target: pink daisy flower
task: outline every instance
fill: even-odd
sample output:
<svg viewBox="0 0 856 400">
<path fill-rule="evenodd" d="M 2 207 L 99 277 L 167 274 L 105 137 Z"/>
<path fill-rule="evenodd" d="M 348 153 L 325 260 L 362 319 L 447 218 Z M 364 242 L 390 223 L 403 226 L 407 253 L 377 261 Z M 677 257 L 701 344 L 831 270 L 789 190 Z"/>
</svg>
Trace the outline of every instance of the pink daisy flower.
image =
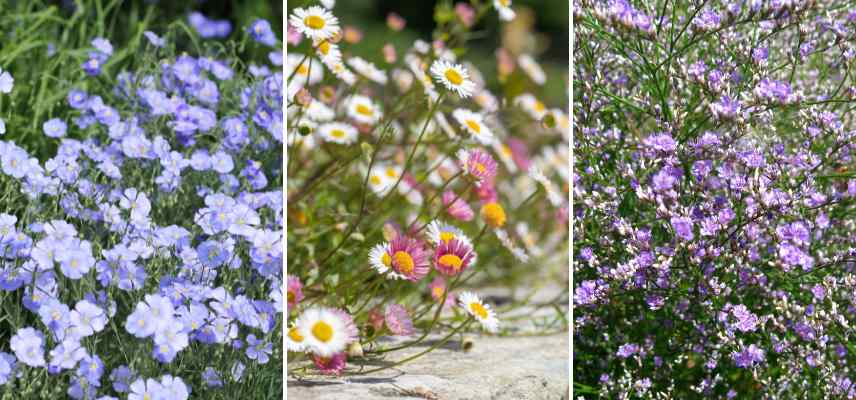
<svg viewBox="0 0 856 400">
<path fill-rule="evenodd" d="M 387 306 L 385 314 L 385 323 L 392 333 L 399 336 L 409 336 L 415 333 L 412 321 L 405 307 L 399 304 L 391 304 Z"/>
<path fill-rule="evenodd" d="M 469 175 L 473 176 L 477 180 L 479 185 L 484 181 L 492 178 L 496 175 L 497 169 L 497 163 L 490 154 L 479 149 L 472 149 L 468 150 L 459 150 L 458 155 L 461 167 L 465 169 Z"/>
<path fill-rule="evenodd" d="M 332 312 L 340 317 L 345 324 L 344 330 L 347 336 L 346 342 L 349 343 L 356 341 L 358 338 L 359 332 L 357 327 L 353 320 L 352 316 L 345 311 L 336 307 L 335 309 L 331 309 L 331 313 Z"/>
<path fill-rule="evenodd" d="M 511 151 L 511 155 L 513 160 L 522 171 L 527 171 L 531 163 L 529 158 L 526 144 L 522 141 L 518 139 L 514 138 L 510 138 L 507 143 Z"/>
<path fill-rule="evenodd" d="M 368 322 L 372 327 L 375 331 L 379 331 L 383 327 L 385 318 L 383 313 L 381 312 L 379 308 L 372 308 L 368 313 Z"/>
<path fill-rule="evenodd" d="M 474 212 L 470 206 L 461 198 L 452 191 L 447 191 L 443 193 L 442 199 L 443 203 L 446 208 L 449 215 L 455 219 L 461 221 L 468 221 L 472 220 L 474 216 Z"/>
<path fill-rule="evenodd" d="M 438 303 L 442 302 L 444 295 L 446 299 L 443 308 L 445 309 L 453 307 L 455 303 L 455 296 L 451 294 L 446 292 L 446 282 L 444 278 L 440 276 L 438 276 L 428 285 L 428 289 L 432 298 Z"/>
<path fill-rule="evenodd" d="M 297 305 L 304 297 L 304 295 L 302 291 L 303 285 L 299 278 L 288 274 L 287 279 L 287 306 L 289 309 Z"/>
<path fill-rule="evenodd" d="M 466 269 L 474 259 L 475 254 L 472 248 L 464 242 L 456 239 L 449 240 L 451 241 L 441 243 L 437 246 L 434 257 L 434 264 L 437 271 L 446 276 L 454 276 L 460 273 Z"/>
<path fill-rule="evenodd" d="M 346 365 L 346 352 L 340 352 L 328 357 L 323 357 L 313 354 L 313 361 L 321 374 L 340 376 Z"/>
<path fill-rule="evenodd" d="M 491 180 L 483 181 L 475 190 L 481 202 L 484 203 L 496 202 L 498 199 L 498 195 L 494 183 L 493 179 L 489 179 Z"/>
<path fill-rule="evenodd" d="M 403 236 L 399 236 L 391 241 L 387 248 L 387 254 L 383 259 L 384 265 L 388 262 L 393 271 L 391 271 L 399 277 L 415 282 L 427 275 L 429 271 L 429 266 L 427 253 L 420 241 L 414 238 Z"/>
</svg>

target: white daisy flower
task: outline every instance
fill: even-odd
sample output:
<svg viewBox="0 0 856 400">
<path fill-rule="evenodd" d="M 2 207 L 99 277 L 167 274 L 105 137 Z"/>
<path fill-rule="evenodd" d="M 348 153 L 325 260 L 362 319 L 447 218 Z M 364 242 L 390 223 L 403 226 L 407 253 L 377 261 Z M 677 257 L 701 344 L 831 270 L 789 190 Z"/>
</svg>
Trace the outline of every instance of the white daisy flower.
<svg viewBox="0 0 856 400">
<path fill-rule="evenodd" d="M 329 40 L 323 40 L 319 41 L 315 41 L 313 44 L 317 54 L 325 65 L 332 70 L 336 65 L 341 63 L 342 55 L 338 45 L 330 42 Z"/>
<path fill-rule="evenodd" d="M 534 82 L 539 85 L 543 85 L 546 81 L 546 74 L 538 63 L 528 54 L 521 54 L 518 58 L 518 62 L 520 66 L 523 70 L 532 80 Z"/>
<path fill-rule="evenodd" d="M 469 97 L 473 92 L 475 88 L 475 83 L 469 79 L 469 75 L 465 68 L 459 64 L 454 64 L 441 60 L 437 60 L 432 65 L 430 70 L 435 79 L 444 85 L 448 90 L 456 92 L 460 97 L 465 98 Z"/>
<path fill-rule="evenodd" d="M 323 78 L 323 65 L 317 60 L 311 57 L 306 57 L 302 54 L 292 53 L 287 55 L 286 70 L 286 77 L 293 76 L 293 81 L 288 83 L 297 83 L 298 89 L 307 83 L 310 85 L 320 82 Z"/>
<path fill-rule="evenodd" d="M 564 202 L 563 198 L 555 188 L 554 184 L 546 177 L 538 166 L 532 165 L 529 169 L 528 173 L 531 178 L 543 186 L 547 195 L 548 200 L 554 207 L 560 207 Z"/>
<path fill-rule="evenodd" d="M 452 115 L 464 130 L 468 132 L 474 140 L 484 145 L 490 145 L 494 140 L 494 135 L 484 122 L 481 114 L 465 109 L 457 109 L 453 111 Z"/>
<path fill-rule="evenodd" d="M 494 0 L 493 4 L 499 14 L 499 18 L 504 21 L 510 21 L 515 18 L 516 14 L 511 8 L 511 0 Z"/>
<path fill-rule="evenodd" d="M 352 86 L 356 83 L 356 75 L 341 63 L 338 63 L 331 68 L 331 70 L 336 77 L 346 83 L 347 85 Z"/>
<path fill-rule="evenodd" d="M 320 307 L 316 307 L 305 310 L 296 320 L 295 325 L 298 335 L 302 337 L 307 349 L 317 355 L 324 357 L 329 357 L 336 353 L 343 351 L 352 339 L 348 332 L 348 321 L 331 309 Z"/>
<path fill-rule="evenodd" d="M 471 292 L 463 292 L 458 295 L 458 299 L 461 306 L 480 323 L 485 330 L 494 333 L 498 332 L 499 328 L 499 322 L 494 311 L 493 311 L 489 305 L 484 304 L 480 298 L 475 294 Z"/>
<path fill-rule="evenodd" d="M 331 123 L 326 123 L 318 127 L 318 131 L 323 139 L 326 141 L 346 145 L 352 144 L 357 141 L 358 135 L 357 129 L 350 124 L 338 122 L 329 122 Z"/>
<path fill-rule="evenodd" d="M 451 158 L 443 157 L 441 161 L 430 168 L 431 171 L 428 176 L 428 182 L 437 187 L 443 186 L 445 182 L 452 178 L 460 169 L 456 163 Z"/>
<path fill-rule="evenodd" d="M 331 121 L 335 117 L 335 113 L 333 109 L 329 107 L 322 102 L 318 100 L 313 99 L 313 101 L 306 107 L 305 112 L 308 117 L 314 121 L 321 122 L 326 122 Z"/>
<path fill-rule="evenodd" d="M 295 9 L 289 20 L 290 24 L 296 29 L 308 38 L 315 40 L 322 40 L 331 38 L 340 31 L 338 19 L 328 10 L 319 6 L 313 6 L 306 9 L 302 8 Z"/>
<path fill-rule="evenodd" d="M 306 344 L 305 337 L 301 333 L 297 326 L 293 326 L 289 328 L 288 333 L 286 337 L 287 351 L 292 352 L 302 352 L 306 350 Z"/>
<path fill-rule="evenodd" d="M 384 85 L 388 82 L 386 72 L 378 68 L 372 63 L 365 60 L 359 57 L 352 57 L 347 60 L 347 64 L 353 68 L 358 73 L 375 82 Z"/>
<path fill-rule="evenodd" d="M 545 116 L 548 111 L 544 103 L 531 94 L 527 93 L 515 97 L 514 104 L 520 107 L 534 119 L 540 121 Z"/>
<path fill-rule="evenodd" d="M 391 74 L 392 78 L 400 92 L 405 94 L 410 88 L 414 80 L 414 75 L 407 70 L 399 69 L 392 69 Z"/>
<path fill-rule="evenodd" d="M 402 278 L 391 269 L 392 261 L 387 249 L 388 244 L 384 242 L 376 245 L 369 251 L 369 260 L 370 266 L 374 269 L 381 275 L 386 275 L 391 272 L 394 272 L 389 275 L 390 278 L 395 279 Z"/>
<path fill-rule="evenodd" d="M 349 117 L 360 123 L 370 125 L 376 123 L 381 118 L 382 114 L 378 106 L 375 105 L 370 98 L 362 95 L 351 95 L 346 102 L 347 113 Z"/>
<path fill-rule="evenodd" d="M 508 145 L 497 140 L 492 144 L 492 148 L 506 168 L 511 174 L 516 174 L 518 169 L 516 164 L 513 159 L 511 149 Z"/>
<path fill-rule="evenodd" d="M 386 167 L 382 165 L 378 165 L 369 170 L 368 185 L 373 192 L 379 196 L 385 195 L 394 184 L 394 180 L 385 174 Z"/>
<path fill-rule="evenodd" d="M 484 111 L 491 112 L 496 112 L 499 108 L 499 102 L 495 96 L 487 90 L 483 90 L 474 96 L 474 100 Z"/>
<path fill-rule="evenodd" d="M 320 0 L 320 2 L 325 8 L 330 9 L 334 8 L 336 1 L 334 0 Z"/>
<path fill-rule="evenodd" d="M 466 236 L 461 229 L 434 219 L 427 227 L 426 234 L 429 241 L 435 246 L 442 243 L 446 243 L 454 239 L 470 244 L 470 240 Z"/>
</svg>

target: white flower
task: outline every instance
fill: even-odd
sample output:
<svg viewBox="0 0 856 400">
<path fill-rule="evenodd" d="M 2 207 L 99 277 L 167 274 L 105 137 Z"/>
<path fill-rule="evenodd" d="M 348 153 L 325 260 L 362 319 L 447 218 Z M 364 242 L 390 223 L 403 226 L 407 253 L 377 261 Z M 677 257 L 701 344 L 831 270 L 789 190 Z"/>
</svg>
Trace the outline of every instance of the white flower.
<svg viewBox="0 0 856 400">
<path fill-rule="evenodd" d="M 307 309 L 295 320 L 295 326 L 297 330 L 295 334 L 303 337 L 303 341 L 307 349 L 320 356 L 327 357 L 339 352 L 344 351 L 351 338 L 348 332 L 347 322 L 342 317 L 332 310 L 321 307 Z M 288 336 L 292 336 L 291 331 Z"/>
<path fill-rule="evenodd" d="M 526 93 L 515 97 L 514 104 L 522 108 L 535 120 L 540 120 L 547 114 L 547 109 L 543 102 L 539 101 L 536 97 L 528 93 Z"/>
<path fill-rule="evenodd" d="M 342 54 L 338 45 L 332 43 L 328 40 L 320 40 L 313 43 L 316 53 L 321 59 L 321 60 L 328 68 L 333 69 L 336 65 L 341 63 Z"/>
<path fill-rule="evenodd" d="M 293 53 L 288 55 L 286 65 L 286 77 L 291 77 L 293 74 L 293 80 L 288 85 L 290 90 L 293 83 L 297 90 L 308 82 L 309 86 L 319 82 L 323 79 L 323 64 L 311 57 L 306 57 L 301 54 Z"/>
<path fill-rule="evenodd" d="M 532 80 L 534 82 L 539 85 L 543 85 L 546 81 L 546 75 L 541 67 L 530 55 L 526 54 L 521 54 L 518 59 L 518 62 L 520 66 L 524 71 Z"/>
<path fill-rule="evenodd" d="M 337 18 L 331 12 L 324 8 L 319 6 L 313 6 L 306 9 L 300 8 L 295 9 L 289 20 L 290 24 L 296 29 L 307 37 L 314 40 L 322 40 L 331 38 L 340 31 Z"/>
<path fill-rule="evenodd" d="M 320 101 L 313 99 L 311 103 L 306 108 L 305 113 L 311 120 L 319 122 L 325 122 L 333 120 L 335 116 L 335 111 Z"/>
<path fill-rule="evenodd" d="M 346 145 L 352 144 L 357 141 L 358 134 L 356 128 L 348 124 L 339 122 L 330 122 L 319 126 L 318 130 L 322 138 L 326 141 Z"/>
<path fill-rule="evenodd" d="M 499 14 L 500 19 L 504 21 L 510 21 L 515 18 L 516 14 L 511 8 L 511 0 L 494 0 L 494 6 L 497 10 Z"/>
<path fill-rule="evenodd" d="M 495 140 L 492 132 L 486 125 L 481 114 L 464 109 L 457 109 L 453 111 L 452 116 L 455 118 L 462 128 L 468 132 L 474 140 L 484 145 L 490 145 Z"/>
<path fill-rule="evenodd" d="M 359 57 L 352 57 L 347 60 L 347 64 L 350 66 L 360 74 L 377 83 L 384 85 L 388 82 L 388 79 L 386 73 L 378 68 L 372 63 L 365 60 Z"/>
<path fill-rule="evenodd" d="M 482 325 L 483 329 L 494 333 L 498 331 L 499 327 L 499 322 L 494 312 L 489 305 L 484 304 L 480 298 L 475 294 L 471 292 L 463 292 L 458 295 L 459 304 Z"/>
<path fill-rule="evenodd" d="M 475 83 L 469 79 L 469 75 L 465 68 L 459 64 L 454 64 L 441 60 L 437 60 L 432 65 L 430 70 L 436 80 L 443 84 L 448 90 L 456 92 L 460 97 L 465 98 L 469 97 L 473 92 L 475 88 Z"/>
<path fill-rule="evenodd" d="M 346 102 L 347 112 L 349 117 L 362 124 L 374 124 L 382 117 L 378 107 L 374 104 L 370 98 L 360 95 L 351 95 Z"/>
</svg>

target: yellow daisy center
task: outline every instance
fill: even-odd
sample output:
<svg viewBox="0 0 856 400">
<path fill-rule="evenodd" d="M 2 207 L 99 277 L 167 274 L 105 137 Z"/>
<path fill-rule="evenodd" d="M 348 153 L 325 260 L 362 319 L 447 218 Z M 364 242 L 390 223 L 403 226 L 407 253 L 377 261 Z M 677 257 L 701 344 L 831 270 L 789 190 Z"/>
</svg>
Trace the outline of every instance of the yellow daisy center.
<svg viewBox="0 0 856 400">
<path fill-rule="evenodd" d="M 143 400 L 151 400 L 151 395 L 149 393 L 145 393 L 143 396 Z"/>
<path fill-rule="evenodd" d="M 296 301 L 296 296 L 293 291 L 288 291 L 287 294 L 287 301 L 290 303 Z"/>
<path fill-rule="evenodd" d="M 325 343 L 331 340 L 333 333 L 333 329 L 329 324 L 324 321 L 317 321 L 313 326 L 311 330 L 312 334 L 320 341 Z"/>
<path fill-rule="evenodd" d="M 331 132 L 331 136 L 338 138 L 342 138 L 345 136 L 345 132 L 343 130 L 339 129 L 333 129 Z"/>
<path fill-rule="evenodd" d="M 393 178 L 397 177 L 397 173 L 394 168 L 388 167 L 386 170 L 386 175 L 392 178 Z"/>
<path fill-rule="evenodd" d="M 466 125 L 473 131 L 476 133 L 480 133 L 481 128 L 479 123 L 474 120 L 465 120 Z"/>
<path fill-rule="evenodd" d="M 512 152 L 509 146 L 508 146 L 504 144 L 502 146 L 502 150 L 503 154 L 508 155 L 508 156 L 512 155 Z"/>
<path fill-rule="evenodd" d="M 358 104 L 355 109 L 357 113 L 367 116 L 372 116 L 373 112 L 371 108 L 363 104 Z"/>
<path fill-rule="evenodd" d="M 304 18 L 304 24 L 309 27 L 316 30 L 323 29 L 326 24 L 324 19 L 316 15 L 311 15 Z"/>
<path fill-rule="evenodd" d="M 478 173 L 482 173 L 482 174 L 486 172 L 486 167 L 483 163 L 477 162 L 475 162 L 475 168 L 480 172 Z"/>
<path fill-rule="evenodd" d="M 470 304 L 470 310 L 481 319 L 487 319 L 488 317 L 488 312 L 482 304 L 475 302 L 474 302 Z"/>
<path fill-rule="evenodd" d="M 546 110 L 546 107 L 544 103 L 538 100 L 536 100 L 534 104 L 535 111 L 542 112 Z"/>
<path fill-rule="evenodd" d="M 460 73 L 458 73 L 455 69 L 451 68 L 448 68 L 445 73 L 444 75 L 448 81 L 455 85 L 459 85 L 463 82 L 463 78 Z"/>
<path fill-rule="evenodd" d="M 498 228 L 503 226 L 506 220 L 506 215 L 503 208 L 499 204 L 495 202 L 491 202 L 484 205 L 481 210 L 481 213 L 485 220 L 487 224 L 488 224 L 495 228 Z"/>
<path fill-rule="evenodd" d="M 318 50 L 323 54 L 326 55 L 329 53 L 330 47 L 331 47 L 329 42 L 325 40 L 326 41 L 322 41 L 318 46 Z"/>
<path fill-rule="evenodd" d="M 502 5 L 504 7 L 508 7 L 510 3 L 510 0 L 499 0 L 500 5 Z"/>
<path fill-rule="evenodd" d="M 306 65 L 302 64 L 297 67 L 297 74 L 302 75 L 308 75 L 309 71 L 308 67 Z"/>
<path fill-rule="evenodd" d="M 410 274 L 414 271 L 415 265 L 413 258 L 406 252 L 402 251 L 397 251 L 393 256 L 395 263 L 400 271 L 406 274 Z"/>
<path fill-rule="evenodd" d="M 384 265 L 388 267 L 391 265 L 392 261 L 392 260 L 391 256 L 387 253 L 385 252 L 382 257 L 382 261 Z"/>
<path fill-rule="evenodd" d="M 463 263 L 462 259 L 456 255 L 452 254 L 445 254 L 439 258 L 439 263 L 443 266 L 448 267 L 452 267 L 456 271 L 460 270 Z"/>
<path fill-rule="evenodd" d="M 432 290 L 432 294 L 433 293 L 435 297 L 441 298 L 443 295 L 445 291 L 443 287 L 439 286 L 435 286 Z"/>
<path fill-rule="evenodd" d="M 298 342 L 302 342 L 305 338 L 301 335 L 296 327 L 293 327 L 289 329 L 288 335 L 293 341 Z"/>
<path fill-rule="evenodd" d="M 448 242 L 456 238 L 455 234 L 451 232 L 441 232 L 439 236 L 441 241 L 444 242 Z"/>
</svg>

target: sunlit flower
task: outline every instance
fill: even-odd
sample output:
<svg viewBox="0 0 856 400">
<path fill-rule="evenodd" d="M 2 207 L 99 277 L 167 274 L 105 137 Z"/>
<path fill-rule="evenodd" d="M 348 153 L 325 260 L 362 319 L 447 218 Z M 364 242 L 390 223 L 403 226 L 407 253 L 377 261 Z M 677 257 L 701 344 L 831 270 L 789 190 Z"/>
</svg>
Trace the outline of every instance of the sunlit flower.
<svg viewBox="0 0 856 400">
<path fill-rule="evenodd" d="M 370 98 L 360 95 L 354 95 L 347 99 L 346 104 L 348 116 L 358 122 L 364 124 L 373 124 L 381 118 L 382 114 L 378 107 L 374 104 Z"/>
<path fill-rule="evenodd" d="M 452 114 L 462 128 L 468 132 L 474 140 L 484 145 L 488 145 L 494 142 L 494 135 L 484 122 L 481 114 L 464 109 L 455 109 Z"/>
<path fill-rule="evenodd" d="M 313 46 L 317 54 L 325 65 L 332 70 L 336 65 L 341 63 L 342 59 L 342 54 L 338 45 L 330 42 L 330 40 L 321 40 L 313 42 Z"/>
<path fill-rule="evenodd" d="M 430 243 L 436 246 L 450 241 L 456 239 L 469 243 L 469 240 L 462 230 L 449 224 L 445 224 L 439 221 L 435 220 L 427 225 L 426 236 Z"/>
<path fill-rule="evenodd" d="M 298 327 L 296 325 L 288 328 L 288 332 L 286 338 L 287 351 L 296 352 L 301 352 L 305 350 L 307 346 L 306 343 L 305 338 Z"/>
<path fill-rule="evenodd" d="M 313 354 L 312 359 L 316 367 L 321 374 L 339 376 L 345 368 L 347 356 L 346 352 L 340 352 L 328 357 L 325 357 Z"/>
<path fill-rule="evenodd" d="M 308 350 L 319 356 L 328 357 L 336 353 L 344 351 L 347 345 L 355 340 L 354 333 L 351 328 L 353 322 L 350 316 L 340 310 L 321 307 L 316 307 L 305 310 L 296 320 L 295 325 Z M 288 336 L 292 336 L 291 331 Z"/>
<path fill-rule="evenodd" d="M 505 224 L 506 220 L 506 215 L 504 210 L 501 205 L 495 202 L 488 202 L 482 206 L 481 210 L 481 214 L 484 221 L 490 226 L 496 228 L 500 228 Z"/>
<path fill-rule="evenodd" d="M 287 277 L 287 305 L 289 309 L 297 305 L 304 297 L 302 290 L 303 285 L 299 278 L 295 276 L 289 275 Z"/>
<path fill-rule="evenodd" d="M 449 90 L 457 93 L 460 97 L 465 98 L 470 97 L 475 89 L 475 83 L 469 78 L 469 74 L 463 66 L 458 64 L 453 64 L 443 60 L 437 60 L 432 65 L 430 70 L 435 79 L 441 83 Z"/>
<path fill-rule="evenodd" d="M 383 196 L 391 189 L 395 182 L 395 180 L 387 175 L 386 172 L 387 167 L 384 165 L 378 165 L 369 170 L 368 185 L 373 192 L 379 196 Z"/>
<path fill-rule="evenodd" d="M 399 304 L 391 304 L 388 305 L 384 314 L 384 318 L 386 325 L 392 333 L 398 336 L 409 336 L 415 333 L 412 321 L 405 307 Z"/>
<path fill-rule="evenodd" d="M 511 8 L 511 0 L 493 0 L 494 7 L 495 7 L 499 14 L 499 18 L 504 21 L 510 21 L 514 19 L 516 15 L 515 12 Z"/>
<path fill-rule="evenodd" d="M 497 165 L 494 159 L 487 153 L 479 149 L 472 149 L 468 150 L 460 149 L 457 154 L 458 159 L 461 166 L 470 175 L 476 179 L 478 186 L 487 179 L 491 179 L 496 175 Z"/>
<path fill-rule="evenodd" d="M 309 38 L 315 40 L 322 40 L 331 38 L 340 31 L 338 19 L 328 10 L 319 6 L 313 6 L 306 9 L 302 8 L 295 9 L 289 19 L 290 24 L 297 30 Z"/>
<path fill-rule="evenodd" d="M 539 85 L 543 85 L 546 81 L 546 75 L 541 67 L 534 59 L 531 55 L 527 54 L 521 54 L 518 58 L 518 62 L 521 68 L 530 78 L 534 82 Z"/>
<path fill-rule="evenodd" d="M 461 306 L 480 323 L 484 330 L 495 333 L 499 328 L 499 322 L 494 312 L 489 305 L 484 304 L 480 298 L 475 294 L 471 292 L 463 292 L 458 295 L 458 300 Z"/>
<path fill-rule="evenodd" d="M 387 243 L 376 245 L 370 252 L 369 257 L 370 265 L 381 274 L 393 279 L 406 279 L 412 281 L 416 281 L 428 274 L 429 268 L 426 252 L 421 243 L 416 239 L 404 236 L 400 236 Z"/>
<path fill-rule="evenodd" d="M 285 75 L 287 77 L 293 75 L 298 88 L 307 83 L 310 85 L 320 82 L 323 78 L 323 65 L 312 57 L 304 57 L 303 55 L 295 53 L 291 53 L 287 55 Z"/>
<path fill-rule="evenodd" d="M 358 137 L 357 129 L 350 124 L 338 122 L 331 122 L 323 124 L 318 127 L 318 132 L 325 141 L 346 145 L 352 144 L 356 142 Z"/>
<path fill-rule="evenodd" d="M 462 221 L 470 221 L 474 216 L 474 212 L 472 209 L 462 198 L 451 191 L 447 191 L 443 193 L 442 200 L 448 214 L 457 220 Z"/>
<path fill-rule="evenodd" d="M 548 110 L 544 103 L 531 94 L 526 93 L 516 97 L 514 100 L 514 104 L 520 107 L 534 119 L 537 120 L 541 120 L 546 114 Z"/>
<path fill-rule="evenodd" d="M 438 245 L 435 252 L 434 261 L 434 265 L 437 271 L 444 275 L 450 276 L 454 276 L 462 272 L 474 262 L 475 254 L 470 244 L 466 241 L 455 239 L 451 239 Z"/>
</svg>

